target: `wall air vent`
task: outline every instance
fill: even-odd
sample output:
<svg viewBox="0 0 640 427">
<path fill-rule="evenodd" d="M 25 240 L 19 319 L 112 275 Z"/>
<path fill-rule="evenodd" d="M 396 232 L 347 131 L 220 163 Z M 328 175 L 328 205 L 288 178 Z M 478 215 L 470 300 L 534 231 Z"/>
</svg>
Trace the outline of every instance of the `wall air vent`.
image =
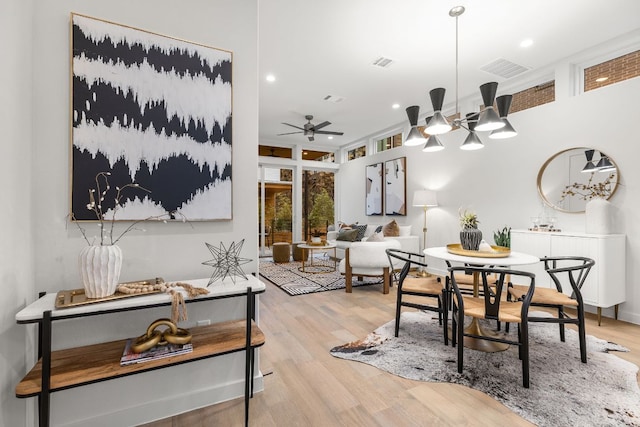
<svg viewBox="0 0 640 427">
<path fill-rule="evenodd" d="M 388 68 L 394 61 L 391 59 L 383 57 L 379 57 L 373 61 L 371 65 L 373 65 L 382 68 Z"/>
<path fill-rule="evenodd" d="M 332 95 L 328 95 L 323 98 L 324 102 L 325 101 L 336 103 L 342 102 L 345 98 L 341 96 Z"/>
<path fill-rule="evenodd" d="M 523 66 L 512 62 L 505 59 L 500 58 L 480 68 L 483 71 L 508 79 L 516 76 L 529 70 L 529 68 Z"/>
</svg>

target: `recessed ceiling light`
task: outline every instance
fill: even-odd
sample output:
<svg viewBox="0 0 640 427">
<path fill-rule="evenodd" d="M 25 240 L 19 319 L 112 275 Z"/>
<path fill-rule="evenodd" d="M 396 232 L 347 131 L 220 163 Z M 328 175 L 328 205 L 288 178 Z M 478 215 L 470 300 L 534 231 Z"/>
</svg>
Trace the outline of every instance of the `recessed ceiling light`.
<svg viewBox="0 0 640 427">
<path fill-rule="evenodd" d="M 329 140 L 333 139 L 333 136 L 328 136 L 328 138 Z"/>
<path fill-rule="evenodd" d="M 396 103 L 392 105 L 393 110 L 394 109 L 397 109 L 401 106 L 397 103 Z"/>
<path fill-rule="evenodd" d="M 599 83 L 608 80 L 608 77 L 599 77 L 601 78 L 597 78 L 595 81 Z"/>
<path fill-rule="evenodd" d="M 524 48 L 532 46 L 533 42 L 533 40 L 529 38 L 528 38 L 521 41 L 520 46 L 520 47 Z"/>
<path fill-rule="evenodd" d="M 276 79 L 274 75 L 272 74 L 268 74 L 266 77 L 266 81 L 270 82 L 274 82 Z"/>
</svg>

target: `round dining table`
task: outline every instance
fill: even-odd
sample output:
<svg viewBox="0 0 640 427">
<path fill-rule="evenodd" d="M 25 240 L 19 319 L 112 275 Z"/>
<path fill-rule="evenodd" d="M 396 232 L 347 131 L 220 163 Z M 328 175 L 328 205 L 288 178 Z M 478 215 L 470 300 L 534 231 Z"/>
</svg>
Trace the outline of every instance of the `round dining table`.
<svg viewBox="0 0 640 427">
<path fill-rule="evenodd" d="M 540 261 L 538 257 L 528 254 L 510 251 L 507 256 L 496 257 L 495 254 L 487 253 L 488 256 L 482 256 L 481 252 L 474 253 L 473 256 L 453 253 L 446 247 L 433 247 L 424 249 L 423 253 L 427 256 L 455 263 L 474 266 L 488 266 L 511 267 L 519 265 L 534 264 Z M 494 352 L 506 350 L 509 346 L 508 344 L 469 337 L 464 337 L 464 343 L 465 347 L 486 352 Z M 495 336 L 495 332 L 485 330 L 479 322 L 477 318 L 472 318 L 471 323 L 465 328 L 465 332 L 475 335 L 482 336 Z M 479 276 L 478 272 L 473 272 L 473 296 L 478 298 L 479 292 Z"/>
</svg>

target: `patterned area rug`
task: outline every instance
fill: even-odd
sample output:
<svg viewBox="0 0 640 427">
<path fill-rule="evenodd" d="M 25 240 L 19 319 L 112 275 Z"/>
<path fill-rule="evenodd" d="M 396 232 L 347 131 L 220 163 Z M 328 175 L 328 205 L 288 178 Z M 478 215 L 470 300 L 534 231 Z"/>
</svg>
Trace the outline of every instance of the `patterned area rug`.
<svg viewBox="0 0 640 427">
<path fill-rule="evenodd" d="M 302 262 L 274 263 L 271 258 L 261 258 L 259 262 L 259 274 L 292 296 L 341 289 L 345 289 L 345 281 L 344 276 L 337 271 L 333 272 L 309 273 L 300 271 Z M 328 259 L 314 259 L 315 268 L 310 268 L 304 267 L 306 271 L 333 269 L 333 261 Z M 382 283 L 379 278 L 370 278 L 364 277 L 362 281 L 357 281 L 354 276 L 353 287 L 378 284 Z"/>
<path fill-rule="evenodd" d="M 577 332 L 567 329 L 566 342 L 560 342 L 557 325 L 540 323 L 530 324 L 530 370 L 531 384 L 529 389 L 522 387 L 521 365 L 515 345 L 500 353 L 485 353 L 465 348 L 463 374 L 457 374 L 457 349 L 443 344 L 441 331 L 437 319 L 424 312 L 404 312 L 402 316 L 399 337 L 394 337 L 394 320 L 382 326 L 363 340 L 336 347 L 330 351 L 334 357 L 362 362 L 399 376 L 413 380 L 456 383 L 484 392 L 532 423 L 541 426 L 640 426 L 640 391 L 637 380 L 638 366 L 608 353 L 612 351 L 628 351 L 624 347 L 587 335 L 588 364 L 581 364 Z"/>
</svg>

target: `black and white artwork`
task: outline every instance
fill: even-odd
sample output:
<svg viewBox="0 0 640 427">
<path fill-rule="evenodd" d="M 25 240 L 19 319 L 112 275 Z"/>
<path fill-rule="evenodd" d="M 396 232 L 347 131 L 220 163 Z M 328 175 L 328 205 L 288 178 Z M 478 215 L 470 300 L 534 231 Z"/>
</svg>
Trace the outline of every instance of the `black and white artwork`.
<svg viewBox="0 0 640 427">
<path fill-rule="evenodd" d="M 72 156 L 71 211 L 76 220 L 95 220 L 95 215 L 87 208 L 89 190 L 95 186 L 95 177 L 100 172 L 110 172 L 110 185 L 119 187 L 134 182 L 150 191 L 128 191 L 117 211 L 117 220 L 138 220 L 153 217 L 178 215 L 191 221 L 204 220 L 227 220 L 232 218 L 232 52 L 213 48 L 77 14 L 72 14 Z M 114 200 L 104 199 L 101 206 L 107 219 L 113 216 Z"/>
<path fill-rule="evenodd" d="M 383 211 L 383 162 L 370 165 L 366 165 L 366 215 L 370 216 L 373 215 L 382 215 Z"/>
<path fill-rule="evenodd" d="M 406 215 L 406 157 L 385 161 L 385 215 Z"/>
</svg>

